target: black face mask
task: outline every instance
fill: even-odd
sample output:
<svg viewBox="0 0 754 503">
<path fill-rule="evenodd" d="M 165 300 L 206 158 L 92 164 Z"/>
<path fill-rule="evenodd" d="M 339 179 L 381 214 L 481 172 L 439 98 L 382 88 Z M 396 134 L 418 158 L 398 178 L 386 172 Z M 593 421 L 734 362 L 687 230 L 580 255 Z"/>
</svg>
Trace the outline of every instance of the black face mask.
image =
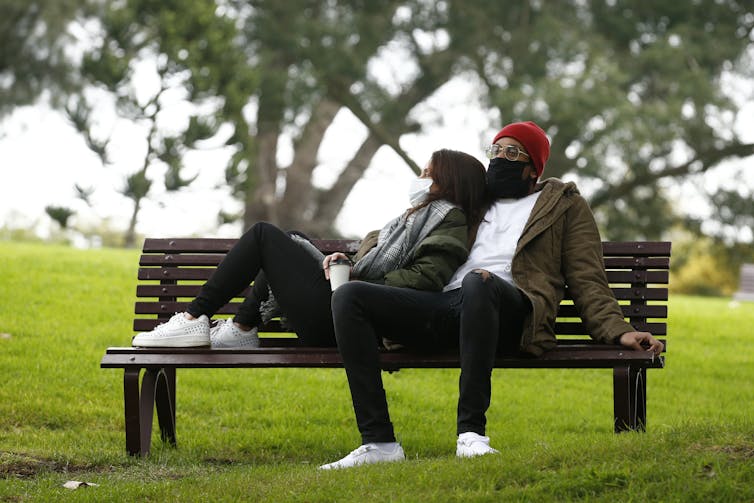
<svg viewBox="0 0 754 503">
<path fill-rule="evenodd" d="M 522 161 L 513 161 L 503 158 L 496 158 L 491 159 L 487 172 L 487 186 L 490 193 L 494 198 L 521 198 L 528 195 L 531 187 L 531 178 L 522 179 L 524 169 L 530 163 Z"/>
</svg>

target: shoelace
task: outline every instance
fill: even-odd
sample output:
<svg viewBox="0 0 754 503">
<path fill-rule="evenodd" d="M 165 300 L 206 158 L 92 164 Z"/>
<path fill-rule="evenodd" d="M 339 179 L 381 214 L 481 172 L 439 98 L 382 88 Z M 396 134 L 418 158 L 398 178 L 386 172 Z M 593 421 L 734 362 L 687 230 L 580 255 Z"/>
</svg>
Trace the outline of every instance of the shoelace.
<svg viewBox="0 0 754 503">
<path fill-rule="evenodd" d="M 360 446 L 349 454 L 353 455 L 351 456 L 357 456 L 363 454 L 365 454 L 370 451 L 378 449 L 375 446 L 367 444 Z"/>
</svg>

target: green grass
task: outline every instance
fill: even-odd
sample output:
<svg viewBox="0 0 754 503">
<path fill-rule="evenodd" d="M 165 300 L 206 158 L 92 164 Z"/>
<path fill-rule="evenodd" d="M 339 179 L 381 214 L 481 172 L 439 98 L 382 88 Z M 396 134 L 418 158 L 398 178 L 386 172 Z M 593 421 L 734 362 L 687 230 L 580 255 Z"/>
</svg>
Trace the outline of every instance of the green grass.
<svg viewBox="0 0 754 503">
<path fill-rule="evenodd" d="M 647 433 L 612 434 L 612 382 L 609 370 L 497 370 L 487 432 L 502 455 L 461 461 L 454 457 L 454 431 L 458 370 L 406 370 L 385 376 L 393 420 L 409 459 L 406 463 L 370 466 L 338 472 L 318 472 L 317 465 L 339 458 L 359 444 L 344 373 L 338 369 L 284 369 L 186 370 L 178 372 L 177 450 L 163 445 L 155 438 L 151 457 L 137 460 L 124 454 L 122 371 L 98 368 L 105 347 L 130 343 L 137 251 L 108 250 L 84 251 L 60 247 L 0 242 L 0 501 L 214 501 L 219 500 L 312 501 L 754 501 L 754 349 L 754 303 L 731 304 L 728 299 L 674 296 L 670 303 L 670 335 L 667 368 L 649 371 Z M 96 483 L 100 486 L 70 492 L 61 486 L 69 479 Z"/>
</svg>

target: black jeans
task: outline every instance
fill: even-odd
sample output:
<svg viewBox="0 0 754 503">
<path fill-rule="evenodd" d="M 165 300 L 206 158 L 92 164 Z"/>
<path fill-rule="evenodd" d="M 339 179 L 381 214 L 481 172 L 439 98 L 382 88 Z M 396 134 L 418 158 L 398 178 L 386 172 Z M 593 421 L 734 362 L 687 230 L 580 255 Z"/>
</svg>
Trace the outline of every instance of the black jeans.
<svg viewBox="0 0 754 503">
<path fill-rule="evenodd" d="M 531 309 L 530 303 L 523 293 L 514 285 L 493 274 L 472 271 L 464 277 L 461 289 L 462 293 L 462 304 L 460 324 L 460 351 L 461 373 L 459 384 L 459 398 L 457 412 L 457 433 L 472 432 L 484 435 L 486 427 L 486 412 L 490 405 L 491 391 L 491 376 L 496 354 L 517 355 L 519 350 L 523 321 Z"/>
<path fill-rule="evenodd" d="M 495 356 L 499 350 L 517 352 L 523 320 L 530 308 L 528 302 L 516 287 L 491 274 L 485 281 L 479 273 L 469 273 L 464 279 L 462 288 L 445 293 L 399 288 L 354 281 L 340 287 L 332 296 L 332 309 L 337 343 L 344 362 L 358 427 L 364 443 L 395 441 L 379 364 L 379 342 L 382 337 L 427 351 L 460 345 L 461 374 L 459 392 L 457 429 L 459 434 L 469 431 L 485 434 L 485 414 L 490 402 L 491 385 L 490 380 Z"/>
<path fill-rule="evenodd" d="M 251 227 L 228 253 L 187 309 L 192 316 L 206 315 L 210 317 L 222 306 L 244 289 L 254 280 L 254 284 L 234 320 L 252 327 L 260 324 L 259 304 L 267 298 L 269 284 L 281 309 L 296 332 L 302 344 L 313 346 L 335 346 L 335 341 L 330 303 L 331 292 L 329 282 L 325 277 L 320 263 L 285 232 L 271 224 L 262 222 Z"/>
<path fill-rule="evenodd" d="M 332 295 L 332 308 L 336 340 L 344 362 L 358 427 L 361 434 L 363 443 L 395 441 L 394 430 L 389 417 L 388 408 L 379 361 L 379 342 L 383 336 L 404 345 L 428 348 L 457 344 L 457 316 L 451 316 L 456 310 L 457 291 L 447 293 L 431 292 L 353 281 L 340 286 Z"/>
</svg>

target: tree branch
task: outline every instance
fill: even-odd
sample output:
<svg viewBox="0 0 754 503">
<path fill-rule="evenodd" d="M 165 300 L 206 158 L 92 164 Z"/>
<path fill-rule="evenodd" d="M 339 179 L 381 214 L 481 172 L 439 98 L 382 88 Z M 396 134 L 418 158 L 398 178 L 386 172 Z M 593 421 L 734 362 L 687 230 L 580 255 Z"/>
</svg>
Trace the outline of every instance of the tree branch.
<svg viewBox="0 0 754 503">
<path fill-rule="evenodd" d="M 646 173 L 642 177 L 631 179 L 598 191 L 590 199 L 590 205 L 595 208 L 626 195 L 638 187 L 654 183 L 658 180 L 669 177 L 677 177 L 686 175 L 703 173 L 730 157 L 743 157 L 754 155 L 754 143 L 743 144 L 736 143 L 720 149 L 708 150 L 698 154 L 695 158 L 682 164 L 664 169 L 660 171 Z M 701 168 L 697 170 L 693 168 L 701 163 Z"/>
</svg>

